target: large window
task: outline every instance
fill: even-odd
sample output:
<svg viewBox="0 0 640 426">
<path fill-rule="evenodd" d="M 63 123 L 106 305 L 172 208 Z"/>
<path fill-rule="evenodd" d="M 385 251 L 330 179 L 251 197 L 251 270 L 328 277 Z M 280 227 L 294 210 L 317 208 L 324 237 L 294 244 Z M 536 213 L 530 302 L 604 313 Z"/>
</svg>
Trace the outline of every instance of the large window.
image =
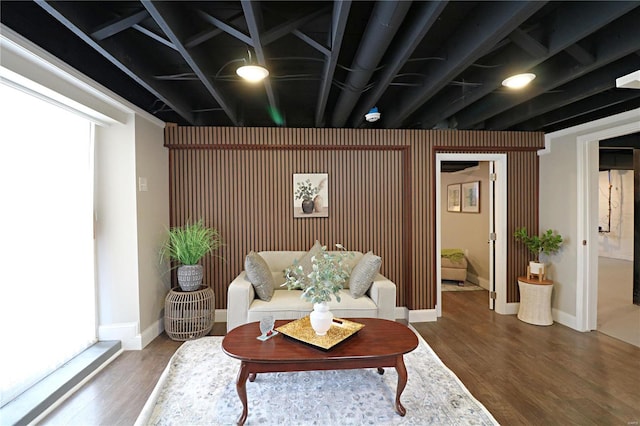
<svg viewBox="0 0 640 426">
<path fill-rule="evenodd" d="M 0 407 L 96 341 L 96 304 L 94 270 L 93 213 L 93 124 L 76 114 L 0 83 L 0 217 L 2 254 L 0 258 L 0 335 L 3 341 L 0 353 Z"/>
</svg>

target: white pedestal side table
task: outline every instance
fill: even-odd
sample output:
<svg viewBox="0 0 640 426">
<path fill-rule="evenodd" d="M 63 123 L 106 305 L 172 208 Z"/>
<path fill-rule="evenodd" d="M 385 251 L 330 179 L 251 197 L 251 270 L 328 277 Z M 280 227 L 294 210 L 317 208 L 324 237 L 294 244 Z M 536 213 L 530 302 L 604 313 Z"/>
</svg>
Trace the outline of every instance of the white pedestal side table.
<svg viewBox="0 0 640 426">
<path fill-rule="evenodd" d="M 553 281 L 549 280 L 528 279 L 527 277 L 518 277 L 518 281 L 520 294 L 520 301 L 519 310 L 517 316 L 519 320 L 532 324 L 545 326 L 553 324 L 553 320 L 551 310 L 551 298 L 553 287 Z"/>
</svg>

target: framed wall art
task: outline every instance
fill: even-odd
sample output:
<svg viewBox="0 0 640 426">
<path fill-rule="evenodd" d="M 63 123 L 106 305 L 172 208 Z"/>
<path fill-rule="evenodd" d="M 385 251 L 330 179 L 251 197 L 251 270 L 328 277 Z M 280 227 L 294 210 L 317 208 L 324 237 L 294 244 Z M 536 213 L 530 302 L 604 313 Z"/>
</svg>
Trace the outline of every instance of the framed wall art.
<svg viewBox="0 0 640 426">
<path fill-rule="evenodd" d="M 447 211 L 452 212 L 461 212 L 461 184 L 451 184 L 453 185 L 448 185 L 447 190 Z"/>
<path fill-rule="evenodd" d="M 480 213 L 480 182 L 478 181 L 461 184 L 462 206 L 462 212 L 475 213 Z"/>
<path fill-rule="evenodd" d="M 293 175 L 293 206 L 294 218 L 325 217 L 329 216 L 328 173 L 322 173 L 300 174 L 297 173 Z"/>
</svg>

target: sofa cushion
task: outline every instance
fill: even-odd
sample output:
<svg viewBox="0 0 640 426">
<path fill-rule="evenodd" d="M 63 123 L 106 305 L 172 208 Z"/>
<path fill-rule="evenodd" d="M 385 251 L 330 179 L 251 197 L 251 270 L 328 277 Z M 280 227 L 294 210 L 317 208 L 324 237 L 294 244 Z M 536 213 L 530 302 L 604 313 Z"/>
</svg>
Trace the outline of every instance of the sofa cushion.
<svg viewBox="0 0 640 426">
<path fill-rule="evenodd" d="M 368 291 L 380 268 L 381 264 L 381 258 L 370 251 L 367 252 L 353 269 L 349 279 L 349 290 L 351 295 L 355 298 L 360 298 Z"/>
<path fill-rule="evenodd" d="M 275 290 L 273 296 L 269 302 L 258 299 L 254 299 L 248 310 L 257 314 L 258 312 L 275 314 L 279 318 L 283 318 L 289 315 L 289 318 L 300 318 L 310 313 L 313 309 L 313 304 L 301 298 L 302 290 L 283 290 Z M 347 317 L 356 317 L 360 316 L 365 317 L 375 316 L 377 311 L 377 305 L 367 296 L 355 298 L 346 290 L 340 290 L 341 302 L 337 302 L 334 297 L 329 303 L 330 310 L 337 316 Z"/>
<path fill-rule="evenodd" d="M 322 245 L 317 239 L 314 244 L 310 250 L 303 256 L 295 262 L 290 266 L 300 265 L 305 276 L 311 273 L 313 269 L 312 264 L 312 257 L 316 256 L 322 252 Z"/>
<path fill-rule="evenodd" d="M 265 260 L 272 272 L 278 272 L 284 278 L 283 271 L 293 263 L 295 259 L 298 259 L 305 255 L 307 251 L 262 251 L 257 253 Z"/>
<path fill-rule="evenodd" d="M 266 301 L 270 301 L 273 295 L 275 284 L 273 275 L 266 261 L 257 253 L 252 251 L 245 257 L 245 265 L 244 265 L 248 281 L 252 284 L 259 299 Z"/>
</svg>

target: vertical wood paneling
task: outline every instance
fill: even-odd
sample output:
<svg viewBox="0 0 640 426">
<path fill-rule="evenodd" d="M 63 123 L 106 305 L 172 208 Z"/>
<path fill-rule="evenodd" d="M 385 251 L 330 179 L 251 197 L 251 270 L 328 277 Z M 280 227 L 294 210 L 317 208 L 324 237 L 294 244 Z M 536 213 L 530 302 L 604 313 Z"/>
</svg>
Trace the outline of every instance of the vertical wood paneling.
<svg viewBox="0 0 640 426">
<path fill-rule="evenodd" d="M 249 250 L 307 250 L 316 239 L 329 246 L 339 242 L 351 249 L 363 251 L 372 250 L 383 258 L 382 272 L 396 283 L 398 288 L 397 304 L 412 309 L 430 309 L 435 307 L 435 222 L 434 177 L 435 151 L 447 148 L 460 152 L 508 152 L 508 229 L 511 234 L 518 225 L 537 230 L 537 158 L 535 150 L 544 147 L 541 133 L 460 131 L 255 128 L 204 127 L 184 127 L 172 126 L 165 129 L 165 143 L 170 149 L 171 224 L 179 225 L 190 219 L 204 218 L 207 223 L 220 229 L 226 243 L 219 253 L 224 259 L 214 257 L 205 261 L 205 278 L 216 291 L 216 308 L 226 308 L 226 287 L 243 268 L 244 259 Z M 293 173 L 329 173 L 329 218 L 293 219 Z M 518 301 L 516 280 L 527 260 L 527 252 L 508 242 L 508 301 Z"/>
</svg>

